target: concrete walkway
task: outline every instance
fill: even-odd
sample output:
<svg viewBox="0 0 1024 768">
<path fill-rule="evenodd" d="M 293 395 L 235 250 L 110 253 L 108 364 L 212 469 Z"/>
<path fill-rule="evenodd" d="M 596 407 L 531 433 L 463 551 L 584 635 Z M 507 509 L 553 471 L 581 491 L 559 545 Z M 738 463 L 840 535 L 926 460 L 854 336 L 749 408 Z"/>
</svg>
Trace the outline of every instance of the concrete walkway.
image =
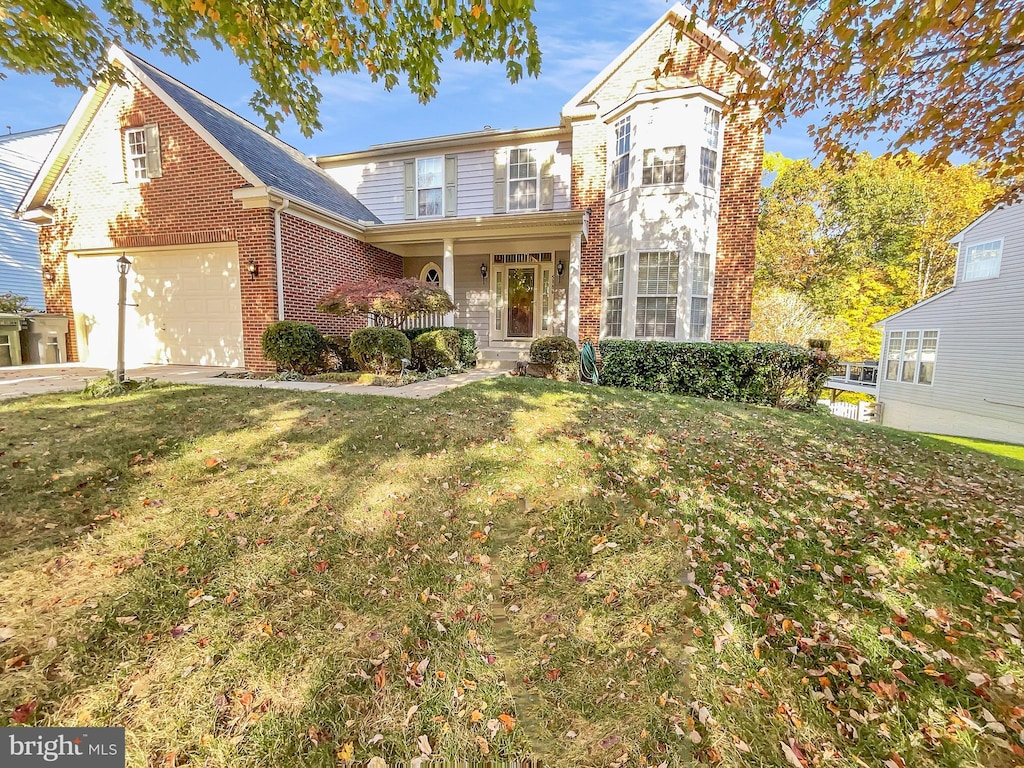
<svg viewBox="0 0 1024 768">
<path fill-rule="evenodd" d="M 473 382 L 505 375 L 507 371 L 475 369 L 460 374 L 407 385 L 403 387 L 367 386 L 307 381 L 270 381 L 258 379 L 216 378 L 220 374 L 226 372 L 238 373 L 238 370 L 212 367 L 167 365 L 138 368 L 126 371 L 129 378 L 140 380 L 147 378 L 181 384 L 310 391 L 339 394 L 374 395 L 416 399 L 426 399 Z M 105 369 L 72 363 L 59 366 L 23 366 L 0 369 L 0 399 L 83 390 L 87 381 L 105 376 Z"/>
</svg>

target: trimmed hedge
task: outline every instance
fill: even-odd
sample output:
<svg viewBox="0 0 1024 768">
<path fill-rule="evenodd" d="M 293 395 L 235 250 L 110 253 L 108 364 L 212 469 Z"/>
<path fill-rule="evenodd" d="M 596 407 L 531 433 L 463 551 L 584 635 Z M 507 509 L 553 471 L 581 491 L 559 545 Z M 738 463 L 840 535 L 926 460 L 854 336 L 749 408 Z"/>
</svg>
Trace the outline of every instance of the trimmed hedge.
<svg viewBox="0 0 1024 768">
<path fill-rule="evenodd" d="M 368 327 L 353 332 L 350 337 L 350 352 L 361 370 L 382 375 L 387 373 L 400 371 L 402 367 L 402 358 L 411 358 L 411 346 L 407 337 L 398 329 L 379 327 Z"/>
<path fill-rule="evenodd" d="M 461 346 L 461 338 L 454 328 L 442 328 L 417 335 L 411 342 L 413 362 L 419 370 L 426 371 L 455 368 L 459 366 Z"/>
<path fill-rule="evenodd" d="M 420 335 L 438 330 L 453 330 L 458 333 L 461 341 L 459 361 L 463 367 L 472 367 L 476 365 L 477 349 L 476 333 L 470 329 L 445 327 L 428 327 L 415 329 L 402 329 L 402 333 L 412 342 Z"/>
<path fill-rule="evenodd" d="M 262 336 L 262 347 L 265 358 L 277 364 L 278 369 L 298 371 L 303 374 L 314 374 L 322 371 L 324 366 L 324 358 L 327 351 L 327 342 L 318 329 L 312 324 L 298 321 L 279 321 L 271 324 L 266 328 Z"/>
<path fill-rule="evenodd" d="M 536 339 L 530 346 L 530 360 L 531 364 L 549 367 L 554 378 L 561 381 L 579 381 L 579 350 L 575 341 L 567 337 L 556 336 Z"/>
<path fill-rule="evenodd" d="M 815 404 L 827 379 L 829 369 L 834 360 L 822 351 L 780 344 L 758 343 L 655 342 L 651 341 L 605 340 L 600 343 L 602 359 L 601 384 L 651 391 L 782 407 L 808 407 Z"/>
</svg>

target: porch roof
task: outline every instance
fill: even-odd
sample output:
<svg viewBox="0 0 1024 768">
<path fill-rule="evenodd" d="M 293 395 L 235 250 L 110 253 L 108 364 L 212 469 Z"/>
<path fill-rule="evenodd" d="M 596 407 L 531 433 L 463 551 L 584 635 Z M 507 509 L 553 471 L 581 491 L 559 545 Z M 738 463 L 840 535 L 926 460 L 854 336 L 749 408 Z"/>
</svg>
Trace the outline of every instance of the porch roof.
<svg viewBox="0 0 1024 768">
<path fill-rule="evenodd" d="M 447 240 L 471 239 L 476 240 L 496 240 L 527 235 L 531 237 L 581 235 L 586 241 L 588 228 L 589 212 L 581 210 L 542 212 L 424 220 L 366 226 L 365 238 L 368 243 L 385 248 L 396 246 L 432 243 Z"/>
</svg>

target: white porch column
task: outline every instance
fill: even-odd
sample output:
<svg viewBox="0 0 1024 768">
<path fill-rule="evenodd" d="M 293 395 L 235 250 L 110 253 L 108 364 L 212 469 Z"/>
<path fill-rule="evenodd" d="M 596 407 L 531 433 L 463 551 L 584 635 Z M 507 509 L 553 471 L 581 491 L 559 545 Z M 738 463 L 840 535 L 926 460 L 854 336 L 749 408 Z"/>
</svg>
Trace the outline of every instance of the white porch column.
<svg viewBox="0 0 1024 768">
<path fill-rule="evenodd" d="M 455 298 L 455 277 L 454 254 L 454 239 L 446 238 L 443 242 L 443 259 L 442 270 L 443 288 L 449 295 L 454 302 Z M 444 322 L 444 326 L 454 326 L 455 322 L 455 313 L 449 313 L 445 315 Z"/>
<path fill-rule="evenodd" d="M 568 296 L 568 311 L 566 335 L 579 344 L 580 303 L 581 291 L 581 266 L 582 244 L 582 233 L 575 233 L 571 239 L 570 246 Z"/>
</svg>

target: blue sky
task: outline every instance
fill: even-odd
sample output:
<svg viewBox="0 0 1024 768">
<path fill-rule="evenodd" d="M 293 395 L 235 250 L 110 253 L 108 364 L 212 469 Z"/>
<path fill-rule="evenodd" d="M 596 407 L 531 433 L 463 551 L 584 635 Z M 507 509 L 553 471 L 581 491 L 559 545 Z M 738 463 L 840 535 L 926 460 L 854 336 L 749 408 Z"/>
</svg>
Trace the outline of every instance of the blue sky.
<svg viewBox="0 0 1024 768">
<path fill-rule="evenodd" d="M 554 0 L 538 0 L 535 17 L 543 56 L 542 75 L 511 85 L 505 80 L 503 66 L 447 61 L 442 66 L 438 97 L 423 106 L 400 85 L 389 93 L 363 76 L 321 78 L 318 84 L 324 96 L 321 108 L 322 131 L 308 140 L 291 124 L 284 124 L 280 137 L 309 154 L 320 155 L 356 150 L 371 144 L 482 129 L 486 125 L 496 128 L 523 128 L 555 125 L 563 104 L 670 7 L 667 0 L 589 0 L 583 13 L 580 4 Z M 155 51 L 135 50 L 139 55 L 170 74 L 254 122 L 261 124 L 247 104 L 255 86 L 231 54 L 202 44 L 200 62 L 189 65 Z M 80 95 L 75 89 L 57 88 L 46 77 L 11 74 L 0 82 L 0 132 L 24 130 L 66 122 Z M 766 136 L 766 148 L 793 157 L 808 157 L 814 153 L 804 123 L 790 123 Z"/>
</svg>

